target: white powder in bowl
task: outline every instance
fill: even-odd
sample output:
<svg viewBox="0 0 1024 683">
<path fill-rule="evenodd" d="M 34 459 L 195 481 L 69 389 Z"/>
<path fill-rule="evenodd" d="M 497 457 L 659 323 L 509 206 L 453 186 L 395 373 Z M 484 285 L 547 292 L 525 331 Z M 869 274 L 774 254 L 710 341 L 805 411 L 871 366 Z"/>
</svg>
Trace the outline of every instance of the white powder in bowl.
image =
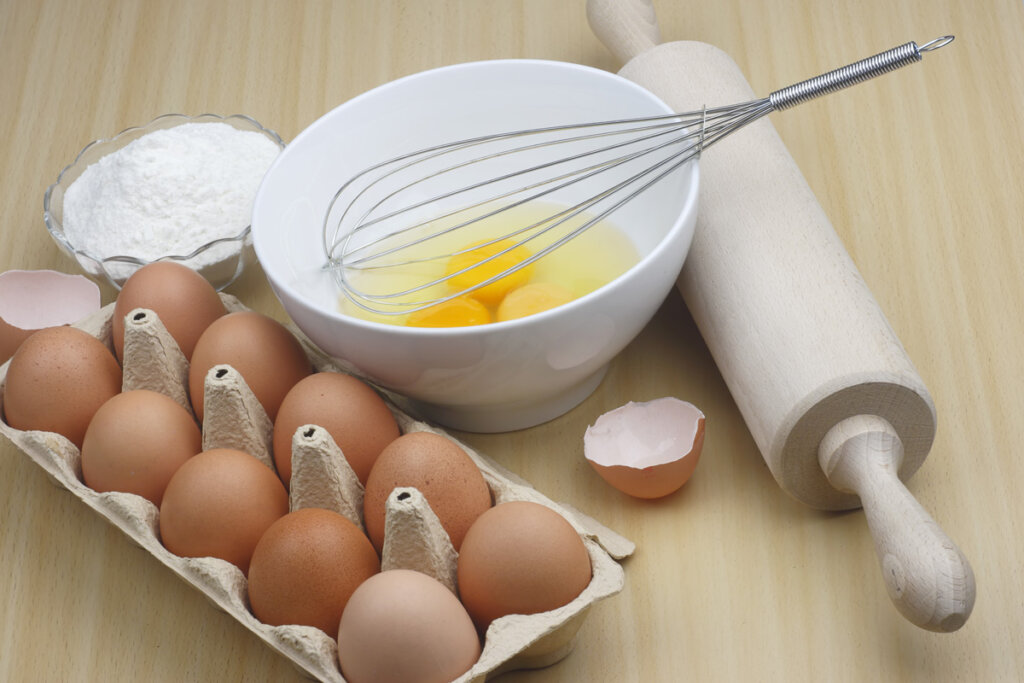
<svg viewBox="0 0 1024 683">
<path fill-rule="evenodd" d="M 151 261 L 169 255 L 186 255 L 215 239 L 238 236 L 250 223 L 253 200 L 261 180 L 281 148 L 262 133 L 240 130 L 222 122 L 190 123 L 148 133 L 94 162 L 69 186 L 64 196 L 63 227 L 70 244 L 99 260 L 120 254 Z M 239 245 L 232 243 L 196 256 L 186 264 L 198 270 L 238 253 Z"/>
</svg>

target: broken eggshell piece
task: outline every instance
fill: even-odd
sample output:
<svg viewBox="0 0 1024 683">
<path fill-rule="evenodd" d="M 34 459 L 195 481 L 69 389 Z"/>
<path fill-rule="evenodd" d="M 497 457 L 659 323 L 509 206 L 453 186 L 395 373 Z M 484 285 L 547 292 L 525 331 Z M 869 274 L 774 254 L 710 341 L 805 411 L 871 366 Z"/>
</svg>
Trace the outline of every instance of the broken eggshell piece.
<svg viewBox="0 0 1024 683">
<path fill-rule="evenodd" d="M 0 274 L 0 365 L 9 359 L 24 340 L 34 332 L 44 328 L 71 324 L 99 310 L 101 302 L 100 290 L 95 283 L 83 276 L 66 274 L 50 270 L 10 270 Z"/>
<path fill-rule="evenodd" d="M 671 397 L 665 397 L 646 402 L 632 402 L 602 415 L 586 431 L 584 437 L 584 453 L 587 460 L 602 478 L 615 488 L 631 496 L 648 499 L 658 498 L 671 494 L 683 486 L 694 472 L 703 446 L 705 417 L 701 411 L 690 403 Z"/>
</svg>

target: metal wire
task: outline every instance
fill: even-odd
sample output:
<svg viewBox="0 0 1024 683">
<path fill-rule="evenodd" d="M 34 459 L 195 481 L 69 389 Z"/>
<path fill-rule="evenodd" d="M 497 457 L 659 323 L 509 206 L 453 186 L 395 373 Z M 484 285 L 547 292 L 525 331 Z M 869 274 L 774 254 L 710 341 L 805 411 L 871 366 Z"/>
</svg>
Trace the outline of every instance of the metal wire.
<svg viewBox="0 0 1024 683">
<path fill-rule="evenodd" d="M 323 246 L 329 268 L 342 292 L 356 306 L 376 314 L 401 315 L 442 303 L 493 283 L 532 264 L 579 235 L 658 182 L 701 155 L 710 146 L 763 116 L 837 91 L 921 60 L 923 54 L 952 42 L 954 36 L 944 36 L 919 47 L 914 41 L 777 91 L 767 97 L 740 104 L 669 115 L 538 128 L 493 134 L 426 148 L 381 162 L 354 176 L 336 192 L 323 219 Z M 535 222 L 503 234 L 461 249 L 409 256 L 406 251 L 429 244 L 443 236 L 474 229 L 479 223 L 533 202 L 542 201 L 565 189 L 607 178 L 604 188 Z M 352 281 L 350 271 L 401 268 L 420 263 L 447 259 L 514 238 L 513 243 L 462 269 L 396 292 L 365 292 Z M 551 240 L 512 267 L 469 287 L 439 296 L 428 291 L 534 241 L 541 242 Z M 473 181 L 453 183 L 448 179 L 473 170 Z M 438 203 L 450 203 L 452 207 L 432 214 L 426 210 Z M 505 171 L 510 162 L 522 157 L 525 162 Z M 496 173 L 486 170 L 496 164 L 504 169 Z M 574 218 L 584 222 L 569 226 Z"/>
</svg>

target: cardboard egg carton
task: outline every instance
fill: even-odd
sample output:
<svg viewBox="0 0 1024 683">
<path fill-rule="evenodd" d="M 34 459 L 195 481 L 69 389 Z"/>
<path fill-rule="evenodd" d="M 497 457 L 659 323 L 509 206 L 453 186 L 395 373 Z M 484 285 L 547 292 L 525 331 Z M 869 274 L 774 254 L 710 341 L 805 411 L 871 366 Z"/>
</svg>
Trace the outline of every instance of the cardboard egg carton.
<svg viewBox="0 0 1024 683">
<path fill-rule="evenodd" d="M 216 558 L 181 558 L 167 551 L 159 540 L 159 508 L 139 495 L 118 492 L 98 493 L 83 484 L 79 449 L 63 436 L 51 432 L 15 430 L 0 420 L 0 431 L 58 482 L 226 612 L 295 664 L 306 675 L 325 682 L 344 683 L 337 661 L 337 642 L 317 628 L 302 626 L 270 626 L 259 621 L 249 609 L 245 575 L 235 565 Z M 543 667 L 562 659 L 571 651 L 576 634 L 591 605 L 622 590 L 625 575 L 618 561 L 633 553 L 634 544 L 572 508 L 549 500 L 521 479 L 459 441 L 481 471 L 496 504 L 519 499 L 541 503 L 561 513 L 580 534 L 591 558 L 593 580 L 577 598 L 560 608 L 536 615 L 511 615 L 495 620 L 487 631 L 480 659 L 457 682 L 476 683 L 510 670 Z M 394 490 L 387 503 L 386 536 L 381 569 L 409 568 L 431 575 L 455 591 L 457 554 L 423 496 L 414 487 Z M 321 507 L 335 510 L 362 527 L 362 487 L 327 431 L 310 424 L 298 429 L 293 438 L 293 473 L 290 508 Z M 273 469 L 271 447 L 272 423 L 243 380 L 229 365 L 215 366 L 206 378 L 203 448 L 228 447 L 248 451 Z M 140 308 L 128 316 L 125 337 L 123 390 L 150 389 L 169 395 L 191 411 L 188 396 L 188 362 L 154 313 Z M 111 347 L 113 303 L 75 324 Z M 381 391 L 402 432 L 429 431 L 453 437 L 417 419 L 401 408 L 401 398 Z M 356 372 L 321 352 L 292 327 L 317 371 Z M 221 293 L 228 311 L 247 310 L 236 298 Z M 8 363 L 0 367 L 0 392 L 5 386 Z"/>
</svg>

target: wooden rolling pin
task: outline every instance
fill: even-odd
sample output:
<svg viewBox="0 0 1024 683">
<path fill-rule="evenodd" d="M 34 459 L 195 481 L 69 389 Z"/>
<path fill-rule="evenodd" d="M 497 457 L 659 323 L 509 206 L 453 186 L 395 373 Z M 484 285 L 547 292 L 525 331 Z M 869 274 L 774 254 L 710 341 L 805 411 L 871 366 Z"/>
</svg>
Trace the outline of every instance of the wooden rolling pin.
<svg viewBox="0 0 1024 683">
<path fill-rule="evenodd" d="M 975 600 L 974 576 L 967 560 L 902 483 L 920 467 L 933 442 L 936 424 L 934 405 L 922 381 L 817 200 L 771 123 L 764 118 L 717 144 L 700 159 L 699 213 L 694 241 L 677 284 L 771 472 L 782 488 L 800 501 L 819 509 L 847 509 L 863 506 L 890 597 L 901 613 L 916 625 L 932 631 L 953 632 L 967 620 Z M 588 18 L 595 33 L 625 65 L 619 74 L 649 89 L 677 111 L 692 111 L 757 99 L 736 63 L 720 49 L 689 41 L 662 44 L 651 0 L 588 0 Z"/>
</svg>

